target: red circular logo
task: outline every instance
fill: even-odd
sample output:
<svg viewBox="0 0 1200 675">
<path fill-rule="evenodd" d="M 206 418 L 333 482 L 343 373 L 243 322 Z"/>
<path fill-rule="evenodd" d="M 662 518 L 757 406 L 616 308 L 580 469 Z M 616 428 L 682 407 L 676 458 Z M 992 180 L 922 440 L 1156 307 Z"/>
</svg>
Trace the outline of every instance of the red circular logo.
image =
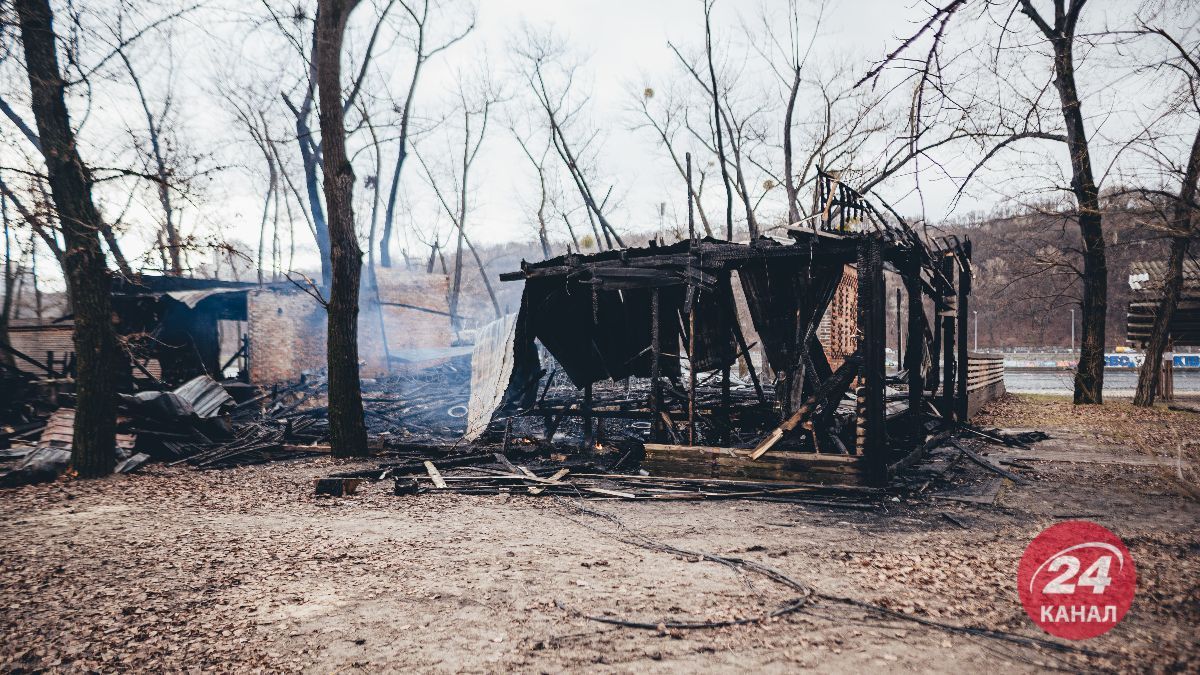
<svg viewBox="0 0 1200 675">
<path fill-rule="evenodd" d="M 1020 599 L 1029 617 L 1046 632 L 1059 637 L 1078 640 L 1099 636 L 1114 627 L 1124 616 L 1131 606 L 1136 589 L 1136 571 L 1132 557 L 1121 539 L 1104 527 L 1088 521 L 1070 521 L 1054 525 L 1041 532 L 1027 547 L 1017 569 Z"/>
</svg>

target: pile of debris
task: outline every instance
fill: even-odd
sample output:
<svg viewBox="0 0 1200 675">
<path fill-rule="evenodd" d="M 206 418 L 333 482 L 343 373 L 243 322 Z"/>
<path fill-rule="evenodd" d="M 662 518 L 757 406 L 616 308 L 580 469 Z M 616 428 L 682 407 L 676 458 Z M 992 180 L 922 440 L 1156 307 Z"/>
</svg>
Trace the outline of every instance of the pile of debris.
<svg viewBox="0 0 1200 675">
<path fill-rule="evenodd" d="M 226 468 L 328 454 L 327 381 L 323 374 L 305 375 L 297 382 L 264 390 L 237 382 L 220 383 L 207 376 L 198 376 L 173 390 L 121 394 L 118 417 L 117 472 L 129 473 L 152 461 L 189 465 L 203 469 Z M 424 445 L 450 444 L 462 437 L 469 394 L 469 363 L 461 357 L 424 370 L 363 382 L 365 416 L 375 450 L 406 456 Z M 10 471 L 0 471 L 0 487 L 52 480 L 65 470 L 70 460 L 74 410 L 63 406 L 45 419 L 8 427 L 0 438 L 9 447 L 0 450 L 0 462 L 16 463 Z"/>
</svg>

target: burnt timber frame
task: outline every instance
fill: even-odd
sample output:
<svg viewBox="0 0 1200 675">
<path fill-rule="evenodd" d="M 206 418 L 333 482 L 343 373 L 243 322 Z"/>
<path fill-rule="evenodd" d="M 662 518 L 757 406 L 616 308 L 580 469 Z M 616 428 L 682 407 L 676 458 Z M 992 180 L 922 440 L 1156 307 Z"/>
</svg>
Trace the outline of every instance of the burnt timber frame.
<svg viewBox="0 0 1200 675">
<path fill-rule="evenodd" d="M 648 329 L 639 356 L 649 353 L 649 399 L 642 410 L 595 410 L 591 384 L 605 377 L 593 373 L 571 378 L 584 393 L 580 415 L 588 422 L 595 416 L 650 420 L 648 451 L 677 420 L 686 423 L 686 446 L 705 445 L 697 436 L 696 371 L 723 372 L 720 402 L 707 411 L 715 419 L 729 419 L 729 363 L 744 355 L 760 401 L 766 401 L 737 320 L 726 330 L 734 357 L 711 368 L 689 368 L 686 408 L 672 410 L 663 395 L 663 360 L 697 358 L 697 333 L 704 333 L 695 308 L 702 298 L 722 298 L 736 270 L 749 303 L 752 299 L 745 275 L 768 265 L 787 274 L 808 297 L 796 298 L 795 330 L 783 346 L 792 360 L 783 367 L 770 363 L 782 383 L 801 389 L 790 393 L 782 386 L 771 405 L 782 424 L 764 437 L 749 457 L 755 461 L 782 441 L 817 459 L 838 455 L 855 457 L 861 481 L 880 486 L 921 455 L 933 422 L 967 419 L 967 304 L 971 289 L 971 243 L 951 237 L 928 242 L 897 216 L 887 219 L 863 197 L 822 172 L 819 189 L 826 203 L 817 220 L 788 228 L 788 244 L 765 236 L 746 243 L 693 238 L 666 246 L 652 242 L 648 248 L 628 248 L 587 255 L 571 254 L 536 263 L 521 262 L 521 270 L 500 275 L 501 281 L 530 280 L 567 289 L 561 296 L 591 303 L 591 329 L 597 334 L 622 331 L 623 327 L 602 321 L 596 298 L 599 291 L 647 292 Z M 815 326 L 828 307 L 831 291 L 821 298 L 813 281 L 840 273 L 845 264 L 858 268 L 857 349 L 835 373 L 815 336 Z M 886 366 L 888 274 L 897 280 L 896 344 L 905 346 L 900 372 L 889 378 Z M 683 354 L 663 353 L 662 317 L 678 310 Z M 849 387 L 853 392 L 853 424 L 848 428 L 834 420 Z M 561 344 L 553 346 L 534 330 L 530 330 L 564 366 Z M 899 320 L 901 288 L 907 296 L 907 323 Z M 736 315 L 726 299 L 724 308 L 714 314 Z M 756 329 L 765 343 L 767 333 L 755 317 Z M 525 414 L 546 417 L 545 410 L 530 408 Z M 521 312 L 535 312 L 523 299 Z M 592 442 L 590 422 L 585 441 Z"/>
</svg>

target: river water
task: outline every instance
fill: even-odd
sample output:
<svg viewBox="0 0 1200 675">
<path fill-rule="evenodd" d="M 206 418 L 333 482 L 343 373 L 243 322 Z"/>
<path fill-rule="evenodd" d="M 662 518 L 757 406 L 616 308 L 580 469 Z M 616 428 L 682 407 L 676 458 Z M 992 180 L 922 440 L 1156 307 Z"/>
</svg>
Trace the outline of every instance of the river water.
<svg viewBox="0 0 1200 675">
<path fill-rule="evenodd" d="M 1008 369 L 1005 374 L 1005 386 L 1007 391 L 1017 393 L 1052 394 L 1071 395 L 1073 390 L 1073 371 L 1033 371 Z M 1132 397 L 1136 389 L 1138 371 L 1106 369 L 1104 377 L 1104 393 L 1111 396 Z M 1173 374 L 1176 394 L 1200 394 L 1200 371 L 1177 371 Z"/>
</svg>

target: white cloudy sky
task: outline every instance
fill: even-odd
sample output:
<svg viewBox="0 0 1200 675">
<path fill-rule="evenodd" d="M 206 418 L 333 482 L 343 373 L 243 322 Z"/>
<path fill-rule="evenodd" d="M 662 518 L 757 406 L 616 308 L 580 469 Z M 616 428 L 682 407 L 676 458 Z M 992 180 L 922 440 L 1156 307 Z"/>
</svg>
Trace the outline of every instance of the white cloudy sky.
<svg viewBox="0 0 1200 675">
<path fill-rule="evenodd" d="M 442 116 L 452 109 L 456 73 L 474 71 L 485 59 L 498 82 L 514 99 L 496 114 L 474 172 L 469 233 L 478 242 L 532 239 L 533 177 L 504 123 L 523 117 L 522 90 L 515 74 L 510 45 L 525 25 L 553 29 L 581 60 L 576 90 L 591 95 L 586 105 L 587 121 L 600 132 L 599 172 L 619 203 L 610 220 L 620 229 L 645 231 L 657 225 L 659 203 L 668 203 L 668 219 L 679 213 L 685 195 L 677 174 L 650 134 L 632 129 L 631 101 L 645 86 L 660 91 L 687 84 L 667 41 L 692 51 L 703 44 L 700 0 L 479 0 L 476 31 L 429 64 L 419 88 L 417 113 L 423 120 Z M 183 150 L 199 155 L 198 165 L 209 169 L 196 194 L 180 200 L 184 231 L 203 239 L 214 236 L 256 247 L 265 185 L 265 164 L 218 94 L 246 83 L 272 97 L 293 87 L 303 68 L 276 30 L 263 23 L 264 3 L 212 0 L 138 43 L 131 54 L 146 83 L 152 109 L 163 104 L 168 74 L 173 76 L 174 129 Z M 927 17 L 928 4 L 912 0 L 860 0 L 828 3 L 816 44 L 814 64 L 824 67 L 841 62 L 850 72 L 864 72 Z M 783 0 L 718 0 L 713 22 L 716 38 L 747 95 L 761 96 L 776 107 L 765 115 L 769 127 L 783 123 L 777 82 L 749 42 L 761 39 L 762 16 L 781 26 L 788 4 Z M 120 68 L 111 68 L 96 84 L 81 137 L 87 162 L 106 167 L 129 163 L 131 138 L 144 138 L 145 123 L 134 91 Z M 101 186 L 101 202 L 110 219 L 123 210 L 133 185 L 133 201 L 124 221 L 123 244 L 133 259 L 149 251 L 161 212 L 149 187 L 127 180 Z M 1111 130 L 1139 117 L 1162 98 L 1160 92 L 1143 93 L 1122 76 L 1084 79 L 1098 98 L 1095 125 Z M 912 191 L 912 178 L 897 179 L 879 190 L 901 210 L 936 220 L 948 216 L 955 185 L 927 166 L 920 175 L 923 202 Z M 404 230 L 449 228 L 417 164 L 410 160 L 403 175 Z M 404 95 L 410 62 L 402 43 L 382 51 L 368 85 L 382 121 L 390 115 L 381 102 L 385 81 L 395 98 Z M 1112 0 L 1090 4 L 1092 25 L 1123 26 L 1132 16 L 1131 3 Z M 357 63 L 376 3 L 361 5 L 351 26 L 348 63 Z M 453 123 L 418 139 L 418 146 L 436 167 L 445 160 Z M 956 205 L 955 214 L 989 208 L 1001 199 L 985 180 Z M 7 120 L 0 120 L 4 165 L 18 165 L 25 150 Z M 370 152 L 357 155 L 360 195 L 357 217 L 365 232 L 368 213 L 363 177 L 374 173 Z M 20 110 L 26 93 L 10 59 L 0 74 L 0 83 Z M 314 246 L 297 214 L 297 267 L 312 267 Z M 143 24 L 168 10 L 147 4 L 136 11 Z M 970 160 L 947 155 L 943 158 L 952 172 L 963 173 Z M 816 15 L 816 2 L 801 2 L 802 25 Z M 367 143 L 366 132 L 358 132 L 349 142 L 352 152 Z M 82 96 L 71 100 L 77 123 L 84 115 Z M 283 116 L 271 119 L 281 137 L 288 131 Z M 811 114 L 817 101 L 801 99 L 802 114 Z M 385 177 L 395 149 L 384 146 Z M 953 36 L 961 41 L 974 39 L 966 27 Z M 292 4 L 265 0 L 285 14 Z M 456 17 L 434 17 L 443 28 Z M 425 248 L 408 236 L 411 250 Z"/>
</svg>

